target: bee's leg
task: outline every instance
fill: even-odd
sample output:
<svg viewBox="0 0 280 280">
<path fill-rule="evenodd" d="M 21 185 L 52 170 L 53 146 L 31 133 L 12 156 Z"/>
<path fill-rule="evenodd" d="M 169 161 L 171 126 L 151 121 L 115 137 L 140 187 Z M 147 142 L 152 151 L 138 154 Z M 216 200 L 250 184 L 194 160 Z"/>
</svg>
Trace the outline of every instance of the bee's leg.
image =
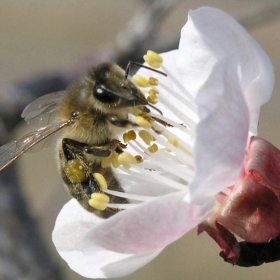
<svg viewBox="0 0 280 280">
<path fill-rule="evenodd" d="M 67 160 L 71 160 L 76 158 L 76 154 L 79 154 L 83 150 L 86 145 L 86 144 L 70 139 L 66 138 L 65 137 L 62 141 L 62 146 L 64 154 Z"/>
<path fill-rule="evenodd" d="M 122 149 L 126 148 L 126 145 L 122 144 L 119 140 L 115 139 L 112 139 L 110 142 L 104 145 L 100 146 L 86 146 L 83 150 L 84 153 L 89 154 L 96 156 L 103 157 L 109 157 L 113 151 L 117 151 L 115 152 L 120 153 L 122 152 Z"/>
<path fill-rule="evenodd" d="M 87 179 L 85 181 L 81 182 L 83 189 L 87 194 L 90 197 L 92 193 L 98 193 L 102 192 L 101 188 L 99 184 L 95 178 L 93 177 L 91 173 L 89 173 Z"/>
</svg>

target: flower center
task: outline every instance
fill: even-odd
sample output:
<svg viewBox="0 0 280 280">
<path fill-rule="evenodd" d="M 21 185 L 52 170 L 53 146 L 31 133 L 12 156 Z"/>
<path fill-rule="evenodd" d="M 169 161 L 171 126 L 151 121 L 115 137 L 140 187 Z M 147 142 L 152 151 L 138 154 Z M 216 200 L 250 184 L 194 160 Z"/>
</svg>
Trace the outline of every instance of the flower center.
<svg viewBox="0 0 280 280">
<path fill-rule="evenodd" d="M 111 156 L 102 161 L 101 165 L 105 168 L 112 165 L 115 173 L 125 191 L 126 192 L 120 192 L 108 189 L 107 186 L 103 188 L 103 196 L 94 196 L 89 200 L 90 205 L 103 211 L 107 207 L 121 209 L 127 209 L 133 207 L 138 204 L 169 193 L 177 191 L 187 191 L 189 182 L 193 177 L 195 171 L 193 153 L 193 149 L 196 125 L 198 121 L 197 109 L 194 101 L 194 97 L 188 92 L 176 77 L 169 72 L 163 61 L 162 57 L 152 51 L 148 51 L 144 59 L 152 68 L 158 68 L 168 75 L 164 77 L 157 73 L 157 78 L 153 77 L 146 78 L 139 75 L 134 76 L 133 80 L 143 93 L 152 107 L 157 106 L 156 108 L 150 110 L 141 110 L 136 107 L 133 113 L 128 116 L 131 122 L 137 124 L 133 129 L 128 131 L 123 134 L 123 141 L 128 144 L 126 151 L 120 154 L 113 152 Z M 106 194 L 110 194 L 116 196 L 125 198 L 129 200 L 130 204 L 122 204 L 110 203 Z M 103 179 L 98 178 L 99 184 L 104 186 Z M 152 71 L 142 70 L 146 73 L 150 73 Z"/>
</svg>

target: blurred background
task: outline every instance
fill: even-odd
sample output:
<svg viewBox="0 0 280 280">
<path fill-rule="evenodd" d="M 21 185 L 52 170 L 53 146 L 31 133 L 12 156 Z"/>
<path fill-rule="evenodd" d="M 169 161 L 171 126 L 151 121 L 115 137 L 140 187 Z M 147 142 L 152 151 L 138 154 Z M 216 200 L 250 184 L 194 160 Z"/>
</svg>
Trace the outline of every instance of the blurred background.
<svg viewBox="0 0 280 280">
<path fill-rule="evenodd" d="M 206 5 L 222 9 L 243 24 L 269 55 L 275 68 L 276 84 L 272 100 L 262 108 L 260 119 L 259 135 L 280 148 L 279 117 L 280 87 L 280 0 L 238 0 L 234 1 L 218 0 L 145 1 L 135 0 L 100 1 L 88 0 L 50 0 L 46 1 L 26 0 L 0 0 L 0 143 L 5 143 L 25 133 L 26 126 L 20 120 L 20 114 L 25 105 L 40 95 L 62 89 L 74 80 L 83 75 L 90 65 L 106 60 L 115 61 L 123 65 L 130 59 L 141 62 L 141 58 L 147 49 L 162 51 L 177 47 L 181 28 L 186 22 L 188 10 Z M 0 280 L 17 279 L 73 279 L 80 280 L 84 278 L 71 271 L 57 253 L 51 241 L 51 234 L 57 214 L 69 197 L 65 191 L 57 170 L 53 149 L 46 149 L 35 154 L 27 155 L 19 159 L 15 164 L 0 173 Z M 226 279 L 279 279 L 280 263 L 276 262 L 253 268 L 234 267 L 224 262 L 219 256 L 220 249 L 206 233 L 197 237 L 195 229 L 167 248 L 152 262 L 132 275 L 122 278 L 128 280 L 153 279 L 189 279 L 193 280 Z M 10 245 L 11 239 L 17 243 Z"/>
</svg>

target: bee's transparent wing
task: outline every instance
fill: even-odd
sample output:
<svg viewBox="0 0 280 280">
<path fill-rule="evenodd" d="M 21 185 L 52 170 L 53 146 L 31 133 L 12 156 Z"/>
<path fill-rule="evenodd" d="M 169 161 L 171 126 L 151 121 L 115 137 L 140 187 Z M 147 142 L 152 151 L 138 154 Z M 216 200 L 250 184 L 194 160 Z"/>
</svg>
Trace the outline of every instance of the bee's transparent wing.
<svg viewBox="0 0 280 280">
<path fill-rule="evenodd" d="M 39 122 L 41 127 L 43 122 L 43 120 L 47 124 L 52 123 L 55 118 L 56 113 L 60 105 L 61 100 L 64 98 L 67 93 L 67 91 L 58 91 L 60 92 L 56 92 L 44 95 L 33 101 L 33 102 L 26 106 L 26 107 L 23 111 L 21 117 L 29 124 L 35 122 L 33 121 L 38 122 L 37 125 L 39 126 L 38 124 Z"/>
<path fill-rule="evenodd" d="M 0 147 L 0 171 L 6 167 L 18 158 L 24 153 L 43 140 L 46 139 L 74 122 L 77 116 L 75 112 L 69 119 L 61 123 L 53 124 L 48 125 L 48 126 L 37 129 L 37 130 L 26 135 L 16 141 L 11 142 Z"/>
</svg>

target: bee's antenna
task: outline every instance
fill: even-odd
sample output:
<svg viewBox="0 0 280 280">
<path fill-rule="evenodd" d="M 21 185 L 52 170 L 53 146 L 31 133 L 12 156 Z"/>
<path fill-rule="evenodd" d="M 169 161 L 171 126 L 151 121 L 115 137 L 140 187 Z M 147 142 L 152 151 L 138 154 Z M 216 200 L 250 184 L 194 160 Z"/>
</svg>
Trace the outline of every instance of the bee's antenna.
<svg viewBox="0 0 280 280">
<path fill-rule="evenodd" d="M 131 66 L 134 65 L 139 66 L 137 67 L 142 67 L 155 72 L 161 74 L 165 76 L 167 76 L 167 74 L 161 71 L 155 69 L 151 67 L 144 65 L 143 64 L 132 61 L 129 61 L 126 68 L 125 73 L 125 79 L 127 79 L 129 72 Z"/>
<path fill-rule="evenodd" d="M 156 107 L 149 103 L 150 104 L 146 104 L 151 107 L 155 110 L 158 111 L 162 116 L 163 114 L 161 110 L 160 110 Z"/>
</svg>

